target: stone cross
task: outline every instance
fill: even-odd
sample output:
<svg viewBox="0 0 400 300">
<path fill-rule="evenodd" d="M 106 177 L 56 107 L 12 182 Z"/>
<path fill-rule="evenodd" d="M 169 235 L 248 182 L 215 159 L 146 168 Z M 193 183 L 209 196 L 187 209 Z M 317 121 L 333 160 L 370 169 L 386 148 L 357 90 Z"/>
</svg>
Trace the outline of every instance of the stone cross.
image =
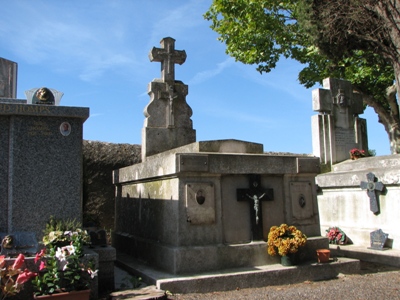
<svg viewBox="0 0 400 300">
<path fill-rule="evenodd" d="M 260 175 L 250 175 L 250 189 L 237 189 L 237 201 L 249 201 L 251 226 L 252 230 L 253 240 L 263 240 L 262 212 L 262 201 L 273 201 L 273 189 L 265 189 L 261 188 L 260 179 Z"/>
<path fill-rule="evenodd" d="M 368 144 L 366 128 L 366 120 L 358 117 L 364 110 L 362 98 L 360 94 L 353 92 L 353 87 L 349 81 L 327 78 L 323 80 L 323 88 L 312 90 L 313 106 L 313 110 L 320 114 L 312 116 L 312 129 L 313 155 L 320 157 L 321 163 L 329 166 L 336 163 L 349 159 L 349 151 L 354 148 L 362 149 L 368 151 Z"/>
<path fill-rule="evenodd" d="M 375 175 L 371 172 L 366 175 L 368 181 L 366 182 L 361 181 L 360 185 L 361 189 L 366 190 L 370 200 L 370 209 L 374 214 L 378 214 L 379 212 L 378 197 L 377 199 L 376 191 L 381 191 L 385 188 L 382 182 L 375 182 Z"/>
<path fill-rule="evenodd" d="M 142 132 L 142 162 L 149 156 L 172 149 L 192 143 L 196 141 L 196 132 L 193 128 L 193 124 L 191 118 L 193 111 L 185 100 L 188 93 L 188 86 L 181 81 L 175 79 L 175 63 L 182 64 L 186 61 L 186 51 L 175 50 L 175 40 L 169 36 L 161 40 L 162 49 L 153 47 L 150 51 L 149 56 L 150 61 L 154 61 L 161 62 L 161 78 L 157 78 L 148 84 L 148 93 L 150 97 L 150 102 L 146 107 L 144 111 L 145 118 L 144 125 Z"/>
<path fill-rule="evenodd" d="M 157 62 L 161 62 L 161 77 L 164 82 L 168 82 L 173 83 L 175 79 L 175 63 L 182 64 L 186 61 L 186 52 L 183 50 L 175 50 L 175 39 L 168 37 L 162 39 L 160 43 L 163 48 L 157 48 L 153 47 L 149 54 L 149 58 L 151 62 L 155 61 Z"/>
</svg>

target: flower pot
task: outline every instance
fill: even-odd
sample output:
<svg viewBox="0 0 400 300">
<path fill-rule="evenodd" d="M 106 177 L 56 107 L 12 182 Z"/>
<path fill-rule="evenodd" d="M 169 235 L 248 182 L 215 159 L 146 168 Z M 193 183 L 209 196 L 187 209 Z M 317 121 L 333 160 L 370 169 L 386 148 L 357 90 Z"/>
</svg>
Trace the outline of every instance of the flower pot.
<svg viewBox="0 0 400 300">
<path fill-rule="evenodd" d="M 291 266 L 293 265 L 290 257 L 286 255 L 282 256 L 281 257 L 281 264 L 284 266 Z"/>
<path fill-rule="evenodd" d="M 89 300 L 90 296 L 90 290 L 85 290 L 81 291 L 75 291 L 59 293 L 54 294 L 50 295 L 34 296 L 34 299 L 44 299 L 53 300 L 51 299 L 58 300 Z"/>
<path fill-rule="evenodd" d="M 317 254 L 318 262 L 321 263 L 325 263 L 329 262 L 330 256 L 330 250 L 326 249 L 318 249 L 316 250 Z"/>
</svg>

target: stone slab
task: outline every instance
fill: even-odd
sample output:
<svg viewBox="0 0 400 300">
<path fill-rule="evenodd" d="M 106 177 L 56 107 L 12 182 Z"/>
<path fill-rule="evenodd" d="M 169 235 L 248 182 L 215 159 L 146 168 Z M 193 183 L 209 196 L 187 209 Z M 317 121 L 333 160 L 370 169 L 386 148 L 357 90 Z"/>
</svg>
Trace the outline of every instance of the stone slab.
<svg viewBox="0 0 400 300">
<path fill-rule="evenodd" d="M 216 150 L 212 147 L 200 147 L 201 143 L 197 142 L 192 144 L 159 154 L 147 157 L 145 162 L 116 170 L 113 173 L 113 183 L 116 184 L 141 180 L 146 180 L 150 178 L 173 175 L 186 172 L 193 172 L 202 173 L 207 172 L 211 174 L 315 174 L 319 173 L 319 158 L 310 156 L 299 157 L 294 155 L 270 155 L 264 154 L 203 152 L 199 150 L 212 149 Z"/>
<path fill-rule="evenodd" d="M 384 251 L 369 249 L 366 247 L 354 245 L 335 245 L 331 244 L 329 246 L 331 253 L 331 255 L 339 257 L 355 258 L 364 261 L 386 265 L 400 268 L 400 250 L 394 249 L 389 249 Z"/>
<path fill-rule="evenodd" d="M 130 273 L 140 277 L 149 284 L 154 284 L 158 289 L 167 290 L 173 293 L 205 293 L 209 292 L 233 290 L 237 288 L 253 288 L 271 285 L 293 284 L 309 280 L 313 281 L 322 280 L 326 280 L 336 278 L 340 273 L 349 274 L 358 274 L 360 271 L 360 261 L 356 259 L 346 258 L 340 258 L 329 263 L 321 264 L 311 261 L 297 266 L 285 267 L 279 264 L 268 265 L 244 268 L 230 269 L 221 270 L 217 272 L 201 273 L 184 276 L 178 276 L 155 270 L 138 262 L 131 257 L 118 254 L 117 265 Z"/>
<path fill-rule="evenodd" d="M 400 155 L 398 154 L 394 155 L 371 157 L 366 157 L 356 160 L 350 160 L 334 165 L 332 169 L 332 172 L 318 175 L 316 178 L 317 186 L 329 188 L 355 186 L 359 187 L 361 182 L 366 180 L 366 173 L 373 172 L 376 178 L 385 185 L 396 185 L 400 183 Z"/>
</svg>

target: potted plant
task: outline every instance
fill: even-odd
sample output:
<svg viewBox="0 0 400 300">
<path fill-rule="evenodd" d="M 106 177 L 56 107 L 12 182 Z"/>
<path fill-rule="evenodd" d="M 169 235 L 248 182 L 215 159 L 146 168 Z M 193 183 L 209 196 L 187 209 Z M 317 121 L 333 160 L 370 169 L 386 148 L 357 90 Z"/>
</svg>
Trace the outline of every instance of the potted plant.
<svg viewBox="0 0 400 300">
<path fill-rule="evenodd" d="M 365 156 L 365 151 L 361 149 L 360 149 L 355 148 L 351 149 L 349 153 L 350 153 L 350 158 L 353 160 L 360 158 Z"/>
<path fill-rule="evenodd" d="M 342 245 L 346 244 L 348 239 L 347 238 L 346 234 L 338 227 L 331 227 L 326 230 L 327 234 L 325 235 L 328 237 L 330 245 L 331 244 L 337 244 Z"/>
<path fill-rule="evenodd" d="M 279 255 L 281 256 L 281 263 L 284 265 L 292 265 L 292 262 L 290 260 L 290 254 L 298 253 L 299 247 L 306 245 L 307 237 L 303 233 L 294 226 L 289 226 L 286 224 L 282 224 L 279 226 L 271 226 L 268 236 L 268 254 L 272 256 Z"/>
<path fill-rule="evenodd" d="M 86 261 L 83 254 L 85 242 L 89 239 L 87 232 L 78 228 L 76 231 L 55 232 L 51 231 L 42 239 L 46 247 L 35 256 L 35 263 L 40 265 L 38 274 L 33 281 L 35 299 L 44 299 L 52 295 L 64 293 L 66 297 L 73 297 L 68 299 L 89 299 L 90 293 L 90 283 L 97 274 L 93 261 Z M 83 295 L 84 293 L 84 298 L 78 298 Z M 63 246 L 60 244 L 68 244 Z"/>
<path fill-rule="evenodd" d="M 27 269 L 22 270 L 22 266 L 24 265 L 25 258 L 23 254 L 19 254 L 14 263 L 10 266 L 6 266 L 5 256 L 3 255 L 0 256 L 0 274 L 1 278 L 0 287 L 0 299 L 2 300 L 15 295 L 21 291 L 25 282 L 26 282 L 38 274 Z"/>
</svg>

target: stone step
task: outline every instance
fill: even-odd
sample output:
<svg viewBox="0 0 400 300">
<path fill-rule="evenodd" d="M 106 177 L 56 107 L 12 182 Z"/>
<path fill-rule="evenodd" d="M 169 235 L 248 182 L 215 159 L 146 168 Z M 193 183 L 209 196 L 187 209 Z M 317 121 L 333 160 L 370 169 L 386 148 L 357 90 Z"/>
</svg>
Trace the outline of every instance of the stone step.
<svg viewBox="0 0 400 300">
<path fill-rule="evenodd" d="M 341 257 L 355 258 L 364 261 L 382 264 L 391 266 L 396 267 L 400 267 L 400 250 L 392 249 L 388 248 L 384 248 L 384 250 L 378 250 L 368 249 L 368 247 L 355 245 L 334 245 L 330 244 L 329 247 L 332 256 Z"/>
<path fill-rule="evenodd" d="M 332 279 L 337 277 L 340 273 L 347 274 L 358 274 L 360 271 L 360 261 L 356 259 L 346 258 L 331 259 L 329 263 L 322 264 L 312 261 L 306 262 L 296 266 L 284 266 L 277 264 L 225 270 L 189 275 L 175 275 L 165 272 L 153 269 L 137 261 L 131 256 L 122 254 L 118 254 L 116 263 L 119 267 L 136 276 L 140 276 L 145 283 L 155 285 L 157 289 L 168 291 L 172 293 L 203 293 L 248 288 L 252 288 L 273 285 L 292 284 L 307 281 L 315 281 Z"/>
</svg>

